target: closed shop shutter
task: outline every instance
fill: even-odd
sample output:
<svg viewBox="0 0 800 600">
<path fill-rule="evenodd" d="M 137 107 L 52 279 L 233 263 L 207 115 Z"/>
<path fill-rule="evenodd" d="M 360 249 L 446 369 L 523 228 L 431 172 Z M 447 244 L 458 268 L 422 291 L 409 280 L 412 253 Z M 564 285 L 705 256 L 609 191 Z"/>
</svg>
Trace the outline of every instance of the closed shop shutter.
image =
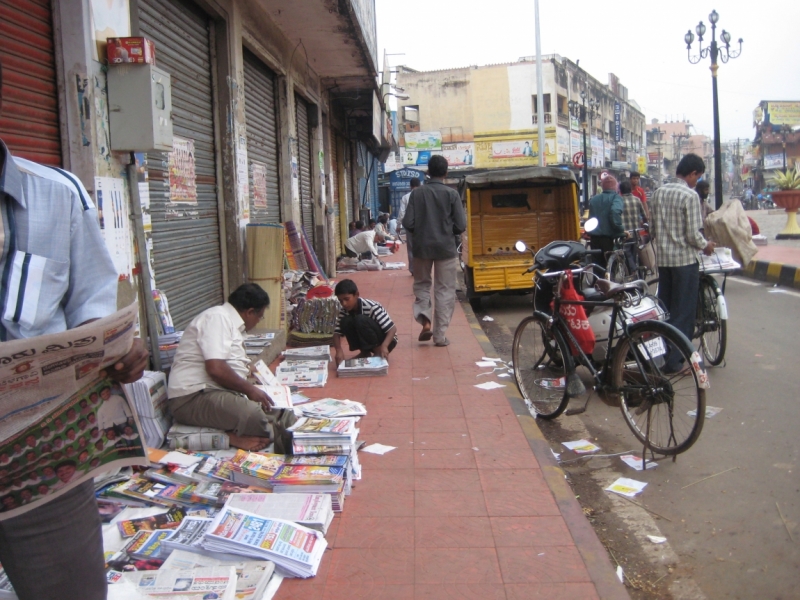
<svg viewBox="0 0 800 600">
<path fill-rule="evenodd" d="M 339 173 L 338 150 L 339 139 L 334 133 L 330 140 L 331 148 L 331 160 L 332 184 L 333 187 L 332 192 L 334 216 L 334 246 L 336 255 L 344 254 L 344 250 L 342 244 L 342 223 L 343 213 L 339 193 Z"/>
<path fill-rule="evenodd" d="M 223 302 L 223 287 L 217 190 L 211 62 L 211 21 L 198 8 L 180 0 L 138 0 L 141 34 L 155 42 L 158 65 L 170 73 L 172 80 L 173 130 L 176 137 L 193 141 L 196 185 L 196 204 L 170 203 L 170 177 L 167 153 L 149 153 L 147 157 L 156 284 L 167 296 L 176 329 L 184 329 L 191 319 L 202 311 Z"/>
<path fill-rule="evenodd" d="M 300 97 L 295 95 L 296 115 L 298 146 L 299 188 L 300 196 L 302 225 L 311 244 L 313 246 L 314 235 L 312 183 L 310 130 L 308 120 L 309 105 Z"/>
<path fill-rule="evenodd" d="M 250 223 L 281 223 L 280 204 L 277 110 L 275 76 L 255 55 L 244 49 L 245 107 L 247 135 L 247 151 L 250 164 Z M 266 208 L 264 204 L 264 194 L 266 198 Z"/>
<path fill-rule="evenodd" d="M 0 136 L 13 154 L 33 161 L 60 167 L 62 163 L 51 5 L 50 0 L 0 0 L 0 60 L 3 66 L 3 109 L 0 118 Z"/>
<path fill-rule="evenodd" d="M 346 196 L 344 200 L 348 224 L 351 222 L 358 221 L 358 216 L 356 211 L 354 211 L 353 172 L 353 155 L 350 142 L 344 139 L 342 143 L 342 148 L 344 152 L 344 157 L 345 162 L 343 175 L 345 179 L 345 188 Z"/>
</svg>

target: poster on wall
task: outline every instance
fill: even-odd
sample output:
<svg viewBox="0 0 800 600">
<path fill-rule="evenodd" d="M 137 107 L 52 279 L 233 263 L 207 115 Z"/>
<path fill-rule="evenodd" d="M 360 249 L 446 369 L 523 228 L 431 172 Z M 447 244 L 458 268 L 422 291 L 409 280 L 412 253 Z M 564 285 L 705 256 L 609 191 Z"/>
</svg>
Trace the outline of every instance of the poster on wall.
<svg viewBox="0 0 800 600">
<path fill-rule="evenodd" d="M 533 140 L 529 139 L 525 140 L 521 140 L 497 142 L 492 142 L 492 158 L 516 158 L 527 157 L 532 158 L 538 156 L 538 148 L 534 148 Z"/>
<path fill-rule="evenodd" d="M 452 144 L 442 144 L 442 149 L 441 154 L 445 157 L 448 162 L 449 168 L 453 169 L 464 168 L 472 166 L 474 162 L 474 143 L 454 143 Z"/>
<path fill-rule="evenodd" d="M 570 132 L 567 130 L 560 127 L 556 130 L 557 138 L 557 162 L 561 164 L 568 164 L 571 162 L 570 143 Z"/>
<path fill-rule="evenodd" d="M 442 137 L 440 131 L 424 132 L 407 132 L 405 134 L 405 147 L 406 151 L 429 151 L 442 149 Z"/>
<path fill-rule="evenodd" d="M 298 159 L 296 155 L 292 155 L 291 160 L 292 186 L 292 195 L 293 199 L 300 200 L 299 183 L 299 170 Z"/>
<path fill-rule="evenodd" d="M 168 154 L 170 196 L 169 201 L 173 203 L 197 204 L 196 172 L 195 165 L 194 140 L 180 138 L 176 136 L 173 139 L 173 150 Z"/>
<path fill-rule="evenodd" d="M 237 214 L 239 225 L 244 226 L 248 224 L 250 220 L 249 176 L 247 153 L 247 142 L 243 130 L 237 137 L 236 150 L 237 193 Z"/>
<path fill-rule="evenodd" d="M 267 167 L 264 163 L 256 161 L 251 161 L 252 177 L 252 188 L 253 206 L 257 208 L 267 209 Z"/>
<path fill-rule="evenodd" d="M 571 131 L 570 134 L 570 155 L 573 156 L 577 153 L 583 151 L 582 142 L 582 136 L 580 132 Z"/>
<path fill-rule="evenodd" d="M 103 234 L 106 246 L 110 254 L 120 280 L 130 279 L 131 274 L 131 255 L 132 249 L 129 213 L 126 198 L 124 194 L 124 180 L 120 178 L 95 177 L 95 189 L 100 227 Z"/>
</svg>

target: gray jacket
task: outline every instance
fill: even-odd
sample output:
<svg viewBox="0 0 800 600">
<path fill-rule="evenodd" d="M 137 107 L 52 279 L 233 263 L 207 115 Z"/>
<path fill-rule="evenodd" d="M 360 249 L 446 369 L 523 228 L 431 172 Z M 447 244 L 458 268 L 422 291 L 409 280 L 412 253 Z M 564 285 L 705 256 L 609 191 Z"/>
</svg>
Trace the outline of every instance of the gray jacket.
<svg viewBox="0 0 800 600">
<path fill-rule="evenodd" d="M 466 230 L 466 217 L 461 199 L 457 192 L 440 181 L 432 180 L 412 191 L 403 220 L 403 227 L 413 234 L 414 256 L 423 259 L 438 260 L 457 257 L 456 236 Z"/>
</svg>

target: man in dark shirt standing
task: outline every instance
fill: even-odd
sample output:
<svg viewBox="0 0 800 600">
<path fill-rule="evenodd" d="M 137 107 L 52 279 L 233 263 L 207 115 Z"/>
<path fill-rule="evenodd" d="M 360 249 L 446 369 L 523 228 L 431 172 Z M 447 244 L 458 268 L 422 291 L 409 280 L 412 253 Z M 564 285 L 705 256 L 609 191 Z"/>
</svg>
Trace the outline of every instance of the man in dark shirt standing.
<svg viewBox="0 0 800 600">
<path fill-rule="evenodd" d="M 414 308 L 414 317 L 423 327 L 419 337 L 420 342 L 433 339 L 435 346 L 446 346 L 450 344 L 445 335 L 454 311 L 456 297 L 456 276 L 458 261 L 456 237 L 466 229 L 466 218 L 461 199 L 457 192 L 443 183 L 448 169 L 448 162 L 442 155 L 431 156 L 428 166 L 429 181 L 423 186 L 415 189 L 411 194 L 403 220 L 403 228 L 412 233 L 414 248 L 413 266 L 415 303 Z M 435 309 L 431 317 L 431 287 L 432 283 L 435 301 Z"/>
</svg>

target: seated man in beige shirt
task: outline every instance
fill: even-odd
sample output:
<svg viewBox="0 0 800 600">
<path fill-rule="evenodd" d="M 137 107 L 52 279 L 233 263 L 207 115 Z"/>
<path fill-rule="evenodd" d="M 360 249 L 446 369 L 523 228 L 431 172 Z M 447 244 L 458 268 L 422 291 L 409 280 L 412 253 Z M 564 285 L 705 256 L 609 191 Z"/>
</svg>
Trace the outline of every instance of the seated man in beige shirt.
<svg viewBox="0 0 800 600">
<path fill-rule="evenodd" d="M 188 425 L 218 428 L 228 432 L 232 446 L 250 451 L 262 450 L 274 439 L 276 453 L 291 453 L 291 433 L 286 430 L 296 419 L 292 411 L 273 409 L 271 400 L 265 392 L 249 380 L 251 376 L 250 361 L 244 347 L 245 332 L 256 327 L 270 302 L 267 293 L 256 284 L 249 283 L 238 287 L 229 297 L 226 304 L 208 309 L 193 319 L 182 336 L 171 370 L 168 388 L 169 406 L 175 421 Z"/>
</svg>

